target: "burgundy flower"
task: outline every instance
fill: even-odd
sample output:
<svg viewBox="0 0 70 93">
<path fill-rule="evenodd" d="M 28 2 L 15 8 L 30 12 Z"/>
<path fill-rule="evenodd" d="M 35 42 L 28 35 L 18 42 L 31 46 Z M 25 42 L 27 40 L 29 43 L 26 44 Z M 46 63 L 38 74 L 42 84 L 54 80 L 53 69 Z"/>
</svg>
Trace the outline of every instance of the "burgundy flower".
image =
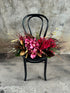
<svg viewBox="0 0 70 93">
<path fill-rule="evenodd" d="M 51 57 L 55 55 L 55 53 L 51 50 L 47 50 L 46 53 L 48 56 L 49 57 Z"/>
<path fill-rule="evenodd" d="M 19 40 L 23 40 L 25 38 L 23 36 L 19 35 Z"/>
</svg>

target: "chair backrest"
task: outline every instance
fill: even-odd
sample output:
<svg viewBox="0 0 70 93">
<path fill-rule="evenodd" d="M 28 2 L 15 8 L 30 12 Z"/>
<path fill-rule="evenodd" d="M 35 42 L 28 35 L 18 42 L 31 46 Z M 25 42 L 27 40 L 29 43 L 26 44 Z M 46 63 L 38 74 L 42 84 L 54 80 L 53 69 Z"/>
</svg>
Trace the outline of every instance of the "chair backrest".
<svg viewBox="0 0 70 93">
<path fill-rule="evenodd" d="M 47 17 L 41 14 L 30 14 L 28 15 L 27 15 L 23 18 L 22 25 L 25 33 L 27 33 L 26 29 L 24 24 L 26 19 L 27 19 L 27 23 L 28 27 L 29 30 L 31 35 L 32 35 L 32 32 L 30 26 L 29 22 L 30 24 L 30 19 L 36 17 L 42 20 L 40 21 L 42 22 L 40 31 L 39 35 L 40 37 L 43 30 L 44 22 L 43 24 L 44 20 L 43 22 L 44 18 L 46 21 L 46 29 L 45 29 L 43 37 L 45 37 L 48 29 L 48 25 L 49 21 L 48 21 Z"/>
</svg>

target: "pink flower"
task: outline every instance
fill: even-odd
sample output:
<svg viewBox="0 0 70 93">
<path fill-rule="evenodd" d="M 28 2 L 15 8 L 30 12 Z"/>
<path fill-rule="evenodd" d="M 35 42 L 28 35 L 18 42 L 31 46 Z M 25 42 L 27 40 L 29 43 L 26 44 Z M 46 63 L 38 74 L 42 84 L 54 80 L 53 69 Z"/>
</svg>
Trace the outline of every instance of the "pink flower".
<svg viewBox="0 0 70 93">
<path fill-rule="evenodd" d="M 36 42 L 36 38 L 34 38 L 26 37 L 25 40 L 25 45 L 27 48 L 29 52 L 30 56 L 32 59 L 36 57 L 37 53 L 37 52 L 39 49 L 39 44 L 37 40 Z"/>
<path fill-rule="evenodd" d="M 36 57 L 37 53 L 37 49 L 34 48 L 32 51 L 31 55 L 29 56 L 33 59 Z"/>
<path fill-rule="evenodd" d="M 30 56 L 33 60 L 36 56 L 36 54 L 31 54 Z"/>
<path fill-rule="evenodd" d="M 26 38 L 25 41 L 25 43 L 29 44 L 27 43 L 29 43 L 29 39 Z"/>
<path fill-rule="evenodd" d="M 30 49 L 33 49 L 33 45 L 31 43 L 30 45 Z"/>
</svg>

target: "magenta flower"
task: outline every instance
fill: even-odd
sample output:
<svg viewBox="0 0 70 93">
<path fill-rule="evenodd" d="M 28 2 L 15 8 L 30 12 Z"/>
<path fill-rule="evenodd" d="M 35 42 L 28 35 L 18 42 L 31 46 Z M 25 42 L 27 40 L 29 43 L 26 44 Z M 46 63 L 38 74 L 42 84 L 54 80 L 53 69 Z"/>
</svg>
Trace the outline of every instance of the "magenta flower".
<svg viewBox="0 0 70 93">
<path fill-rule="evenodd" d="M 29 56 L 33 59 L 36 57 L 37 53 L 37 49 L 34 48 L 32 51 L 31 55 Z"/>
<path fill-rule="evenodd" d="M 31 54 L 30 56 L 33 60 L 36 56 L 36 54 Z"/>
<path fill-rule="evenodd" d="M 36 57 L 37 53 L 37 50 L 39 50 L 39 44 L 37 40 L 36 42 L 36 38 L 32 38 L 26 37 L 25 40 L 25 45 L 27 48 L 29 52 L 30 56 L 32 59 Z"/>
</svg>

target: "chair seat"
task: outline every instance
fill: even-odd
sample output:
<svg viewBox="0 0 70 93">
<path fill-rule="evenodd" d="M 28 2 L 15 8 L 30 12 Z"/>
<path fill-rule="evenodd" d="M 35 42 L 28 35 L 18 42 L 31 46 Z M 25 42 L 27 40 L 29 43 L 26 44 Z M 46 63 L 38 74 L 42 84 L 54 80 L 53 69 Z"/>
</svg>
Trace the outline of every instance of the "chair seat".
<svg viewBox="0 0 70 93">
<path fill-rule="evenodd" d="M 37 55 L 37 57 L 33 59 L 29 57 L 27 58 L 25 58 L 25 56 L 22 57 L 26 59 L 26 61 L 27 61 L 31 63 L 39 63 L 47 59 L 48 58 L 44 56 L 42 57 L 38 57 Z"/>
</svg>

